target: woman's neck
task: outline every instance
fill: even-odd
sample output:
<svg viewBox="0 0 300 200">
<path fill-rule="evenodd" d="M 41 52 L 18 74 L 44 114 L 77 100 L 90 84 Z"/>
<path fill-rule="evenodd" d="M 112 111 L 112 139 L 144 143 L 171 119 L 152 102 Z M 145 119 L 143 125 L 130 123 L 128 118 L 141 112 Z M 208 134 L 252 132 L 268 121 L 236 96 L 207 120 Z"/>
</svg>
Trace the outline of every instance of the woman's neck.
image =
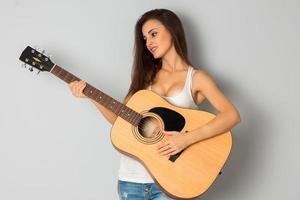
<svg viewBox="0 0 300 200">
<path fill-rule="evenodd" d="M 185 70 L 188 68 L 188 64 L 178 55 L 175 49 L 174 45 L 172 45 L 172 46 L 168 52 L 162 57 L 162 69 L 163 69 L 170 72 L 180 71 Z"/>
</svg>

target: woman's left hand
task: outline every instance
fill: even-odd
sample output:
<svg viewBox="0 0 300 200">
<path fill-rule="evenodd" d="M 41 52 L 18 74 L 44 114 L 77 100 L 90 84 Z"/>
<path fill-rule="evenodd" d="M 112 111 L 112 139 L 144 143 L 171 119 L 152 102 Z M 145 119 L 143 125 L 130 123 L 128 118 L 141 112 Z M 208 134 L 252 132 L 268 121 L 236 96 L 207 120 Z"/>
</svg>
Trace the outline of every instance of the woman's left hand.
<svg viewBox="0 0 300 200">
<path fill-rule="evenodd" d="M 169 156 L 174 155 L 180 152 L 189 146 L 189 144 L 187 140 L 186 133 L 180 133 L 176 131 L 164 131 L 165 135 L 169 136 L 157 146 L 158 152 L 160 155 L 165 156 L 163 155 Z"/>
</svg>

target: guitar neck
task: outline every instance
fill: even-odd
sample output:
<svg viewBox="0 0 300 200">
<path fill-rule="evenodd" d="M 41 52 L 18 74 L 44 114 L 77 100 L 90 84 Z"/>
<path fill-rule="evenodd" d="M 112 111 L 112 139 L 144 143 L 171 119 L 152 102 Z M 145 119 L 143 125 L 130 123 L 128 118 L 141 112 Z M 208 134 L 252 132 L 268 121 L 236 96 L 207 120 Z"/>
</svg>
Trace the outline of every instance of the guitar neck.
<svg viewBox="0 0 300 200">
<path fill-rule="evenodd" d="M 109 96 L 91 85 L 87 83 L 86 86 L 83 91 L 83 94 L 93 100 L 102 105 L 106 108 L 111 111 L 118 116 L 122 118 L 130 123 L 135 126 L 137 126 L 143 116 L 130 108 Z M 70 83 L 74 81 L 79 81 L 80 79 L 62 68 L 56 65 L 54 65 L 54 66 L 50 72 L 62 80 L 69 84 Z"/>
</svg>

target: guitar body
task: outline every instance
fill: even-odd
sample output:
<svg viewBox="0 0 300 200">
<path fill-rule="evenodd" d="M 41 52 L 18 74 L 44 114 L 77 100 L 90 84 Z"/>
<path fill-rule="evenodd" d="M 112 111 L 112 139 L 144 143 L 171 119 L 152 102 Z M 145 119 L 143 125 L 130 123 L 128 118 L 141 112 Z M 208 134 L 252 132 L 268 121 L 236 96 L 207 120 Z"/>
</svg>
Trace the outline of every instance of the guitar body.
<svg viewBox="0 0 300 200">
<path fill-rule="evenodd" d="M 193 144 L 183 151 L 178 155 L 169 157 L 159 155 L 157 151 L 157 145 L 160 141 L 164 140 L 166 136 L 156 130 L 153 126 L 157 126 L 161 129 L 169 131 L 175 130 L 179 132 L 191 131 L 204 125 L 216 116 L 205 111 L 186 109 L 174 106 L 153 92 L 146 90 L 141 90 L 132 96 L 125 106 L 127 106 L 139 113 L 143 113 L 144 116 L 148 116 L 141 125 L 148 128 L 148 132 L 154 132 L 153 135 L 141 132 L 142 128 L 138 129 L 120 117 L 117 118 L 111 130 L 111 139 L 112 143 L 116 149 L 140 161 L 147 169 L 157 184 L 161 186 L 164 191 L 171 196 L 177 198 L 188 199 L 195 198 L 205 192 L 217 177 L 223 166 L 230 152 L 232 144 L 231 132 L 227 132 L 209 139 Z"/>
</svg>

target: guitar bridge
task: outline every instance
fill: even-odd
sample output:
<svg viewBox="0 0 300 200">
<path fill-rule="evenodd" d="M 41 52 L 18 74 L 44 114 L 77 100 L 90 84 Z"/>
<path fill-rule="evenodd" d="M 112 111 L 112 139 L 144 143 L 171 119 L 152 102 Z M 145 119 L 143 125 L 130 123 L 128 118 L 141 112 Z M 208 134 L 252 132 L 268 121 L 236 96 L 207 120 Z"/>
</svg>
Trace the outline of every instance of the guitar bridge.
<svg viewBox="0 0 300 200">
<path fill-rule="evenodd" d="M 182 151 L 178 153 L 169 157 L 169 160 L 173 162 L 175 162 L 179 156 L 180 156 L 183 151 Z"/>
</svg>

